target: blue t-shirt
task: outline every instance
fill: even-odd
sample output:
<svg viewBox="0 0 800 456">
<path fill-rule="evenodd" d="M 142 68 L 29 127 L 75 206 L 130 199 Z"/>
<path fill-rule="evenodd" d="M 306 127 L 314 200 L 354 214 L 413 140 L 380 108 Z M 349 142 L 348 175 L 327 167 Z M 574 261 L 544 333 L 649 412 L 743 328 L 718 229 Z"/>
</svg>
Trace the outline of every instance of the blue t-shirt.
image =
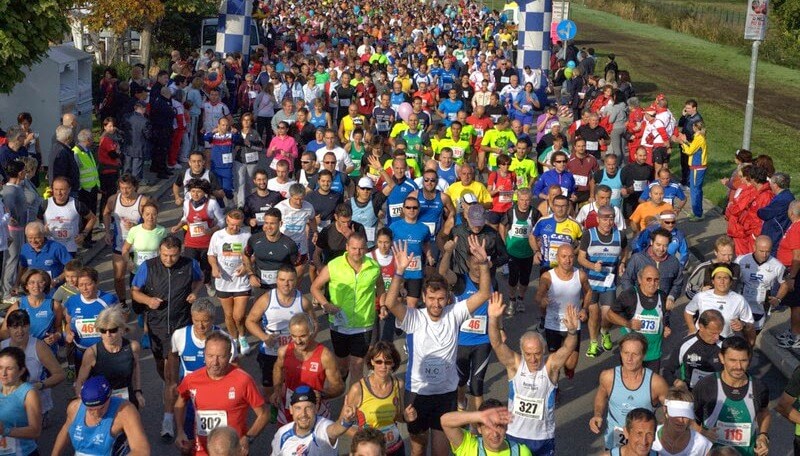
<svg viewBox="0 0 800 456">
<path fill-rule="evenodd" d="M 423 247 L 431 238 L 429 229 L 421 222 L 410 224 L 403 219 L 399 219 L 390 226 L 395 241 L 403 241 L 407 242 L 408 254 L 413 254 L 414 258 L 412 262 L 403 274 L 404 279 L 422 279 L 425 260 L 423 252 Z"/>
<path fill-rule="evenodd" d="M 80 294 L 74 295 L 67 299 L 64 305 L 67 312 L 70 318 L 70 328 L 75 336 L 75 344 L 80 348 L 84 350 L 99 342 L 101 338 L 100 334 L 96 327 L 96 319 L 101 311 L 119 303 L 118 298 L 114 295 L 103 291 L 99 291 L 96 299 L 88 301 Z"/>
<path fill-rule="evenodd" d="M 438 109 L 444 113 L 445 117 L 443 120 L 444 124 L 449 127 L 457 119 L 457 115 L 460 110 L 463 109 L 463 101 L 459 100 L 452 101 L 448 98 L 440 102 Z"/>
<path fill-rule="evenodd" d="M 27 242 L 21 247 L 19 261 L 22 266 L 29 269 L 39 269 L 43 270 L 49 274 L 51 278 L 55 278 L 62 274 L 65 264 L 72 260 L 72 257 L 64 246 L 60 243 L 50 240 L 46 240 L 40 252 L 37 253 Z"/>
<path fill-rule="evenodd" d="M 486 344 L 490 343 L 488 335 L 488 300 L 472 313 L 471 318 L 467 319 L 461 326 L 459 332 L 458 344 L 462 346 L 472 346 Z M 478 291 L 478 284 L 472 281 L 468 274 L 460 276 L 459 280 L 464 280 L 464 290 L 456 298 L 456 302 L 465 301 Z"/>
</svg>

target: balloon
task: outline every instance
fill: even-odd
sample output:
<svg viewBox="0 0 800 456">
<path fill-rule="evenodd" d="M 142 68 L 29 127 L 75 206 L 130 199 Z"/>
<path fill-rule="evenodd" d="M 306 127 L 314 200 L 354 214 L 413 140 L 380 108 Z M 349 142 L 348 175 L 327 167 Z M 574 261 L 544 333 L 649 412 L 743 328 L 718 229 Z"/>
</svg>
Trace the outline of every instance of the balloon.
<svg viewBox="0 0 800 456">
<path fill-rule="evenodd" d="M 576 63 L 572 60 L 568 62 L 567 65 L 568 68 L 574 68 L 576 67 Z"/>
<path fill-rule="evenodd" d="M 309 10 L 308 14 L 309 14 L 310 17 L 313 17 L 314 15 L 314 10 Z"/>
<path fill-rule="evenodd" d="M 564 73 L 566 78 L 572 78 L 573 69 L 568 67 L 569 68 L 566 68 Z"/>
<path fill-rule="evenodd" d="M 402 102 L 398 108 L 398 113 L 399 117 L 404 121 L 407 121 L 409 117 L 413 110 L 411 104 L 407 102 Z"/>
</svg>

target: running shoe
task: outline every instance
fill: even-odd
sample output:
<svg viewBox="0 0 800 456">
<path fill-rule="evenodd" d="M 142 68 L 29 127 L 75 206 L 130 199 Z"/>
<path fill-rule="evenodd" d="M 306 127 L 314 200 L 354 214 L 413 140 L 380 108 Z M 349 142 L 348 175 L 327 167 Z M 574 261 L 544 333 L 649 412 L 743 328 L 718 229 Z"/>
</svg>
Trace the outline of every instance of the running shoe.
<svg viewBox="0 0 800 456">
<path fill-rule="evenodd" d="M 162 427 L 160 435 L 162 442 L 168 444 L 174 442 L 174 424 L 173 420 L 166 417 L 162 421 Z"/>
<path fill-rule="evenodd" d="M 241 336 L 238 340 L 240 349 L 241 356 L 245 356 L 250 352 L 251 348 L 245 336 Z"/>
<path fill-rule="evenodd" d="M 143 333 L 141 337 L 140 344 L 142 349 L 150 349 L 151 346 L 150 341 L 149 333 Z"/>
<path fill-rule="evenodd" d="M 779 341 L 778 346 L 782 348 L 793 349 L 800 349 L 800 337 L 793 337 L 790 339 L 786 339 Z"/>
<path fill-rule="evenodd" d="M 688 217 L 688 221 L 692 222 L 696 222 L 703 221 L 705 217 L 701 216 L 697 217 L 699 216 L 691 215 L 693 216 Z"/>
<path fill-rule="evenodd" d="M 780 341 L 786 340 L 795 338 L 791 332 L 792 331 L 788 329 L 783 332 L 775 336 Z"/>
<path fill-rule="evenodd" d="M 509 318 L 514 316 L 515 314 L 515 308 L 516 300 L 511 300 L 507 305 L 505 311 L 505 316 Z"/>
<path fill-rule="evenodd" d="M 604 350 L 608 351 L 612 349 L 613 347 L 612 339 L 611 338 L 610 333 L 606 333 L 602 334 L 601 332 L 602 344 L 602 346 Z"/>
<path fill-rule="evenodd" d="M 598 342 L 594 341 L 591 341 L 588 349 L 586 352 L 586 356 L 590 358 L 594 358 L 598 356 L 600 352 L 600 348 Z"/>
</svg>

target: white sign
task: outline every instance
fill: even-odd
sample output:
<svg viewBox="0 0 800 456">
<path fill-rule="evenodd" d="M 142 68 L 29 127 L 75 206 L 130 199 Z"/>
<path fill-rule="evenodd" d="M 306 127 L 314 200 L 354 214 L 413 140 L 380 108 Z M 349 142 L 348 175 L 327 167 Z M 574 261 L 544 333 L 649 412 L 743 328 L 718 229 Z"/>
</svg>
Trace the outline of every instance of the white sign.
<svg viewBox="0 0 800 456">
<path fill-rule="evenodd" d="M 748 40 L 753 40 L 762 41 L 766 38 L 767 20 L 767 13 L 769 0 L 748 0 L 747 16 L 745 26 L 744 38 Z"/>
<path fill-rule="evenodd" d="M 552 14 L 551 23 L 557 24 L 565 19 L 569 19 L 570 3 L 569 1 L 554 1 L 552 7 Z"/>
</svg>

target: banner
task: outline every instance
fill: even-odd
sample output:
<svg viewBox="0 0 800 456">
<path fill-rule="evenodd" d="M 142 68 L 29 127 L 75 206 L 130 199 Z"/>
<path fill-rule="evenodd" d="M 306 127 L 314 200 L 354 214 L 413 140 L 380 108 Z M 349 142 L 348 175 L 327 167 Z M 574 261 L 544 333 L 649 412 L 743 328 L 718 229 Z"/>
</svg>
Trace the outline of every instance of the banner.
<svg viewBox="0 0 800 456">
<path fill-rule="evenodd" d="M 767 13 L 769 0 L 747 0 L 748 4 L 746 21 L 745 26 L 744 38 L 748 40 L 755 40 L 762 41 L 766 38 L 767 20 Z"/>
</svg>

